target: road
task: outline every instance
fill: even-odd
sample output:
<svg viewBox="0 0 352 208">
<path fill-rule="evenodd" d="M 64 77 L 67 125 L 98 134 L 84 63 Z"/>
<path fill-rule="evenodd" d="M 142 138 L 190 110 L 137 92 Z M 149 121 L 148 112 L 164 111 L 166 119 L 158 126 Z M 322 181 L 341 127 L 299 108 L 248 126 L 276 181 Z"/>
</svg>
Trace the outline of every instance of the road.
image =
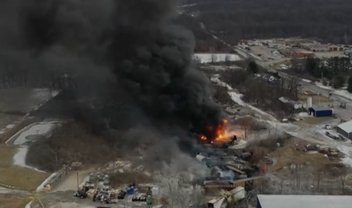
<svg viewBox="0 0 352 208">
<path fill-rule="evenodd" d="M 345 154 L 346 157 L 342 160 L 345 165 L 352 167 L 352 146 L 351 141 L 343 142 L 334 140 L 330 138 L 325 135 L 325 131 L 322 127 L 325 123 L 313 126 L 298 126 L 294 124 L 284 124 L 277 122 L 269 121 L 274 128 L 278 128 L 292 136 L 296 137 L 309 142 L 323 144 L 332 147 L 336 148 L 340 151 Z M 342 96 L 338 94 L 331 89 L 325 87 L 321 87 L 315 84 L 281 71 L 280 71 L 278 76 L 285 78 L 295 78 L 299 80 L 301 91 L 310 91 L 316 94 L 328 97 L 333 101 L 329 104 L 333 104 L 334 113 L 338 119 L 326 123 L 333 126 L 339 123 L 339 119 L 347 121 L 352 119 L 352 99 Z M 270 67 L 254 56 L 248 52 L 244 50 L 235 49 L 241 53 L 245 53 L 249 57 L 253 58 L 259 66 L 264 68 L 268 70 L 268 71 L 272 71 Z M 342 103 L 346 104 L 346 108 L 341 108 L 340 105 Z M 321 103 L 321 105 L 327 107 L 328 103 Z"/>
<path fill-rule="evenodd" d="M 261 58 L 237 46 L 232 47 L 242 58 L 247 59 L 251 59 L 255 61 L 258 66 L 269 71 L 274 72 L 278 72 L 279 76 L 285 78 L 289 78 L 287 79 L 293 78 L 298 79 L 301 91 L 310 91 L 316 94 L 328 97 L 333 101 L 330 103 L 325 103 L 317 104 L 328 108 L 328 104 L 332 104 L 334 110 L 334 114 L 339 118 L 344 121 L 352 120 L 352 99 L 340 95 L 336 93 L 333 89 L 329 89 L 328 87 L 321 87 L 313 83 L 296 76 L 291 75 L 283 71 L 279 71 L 271 69 L 270 64 L 265 63 Z M 347 108 L 341 108 L 340 105 L 345 104 Z"/>
<path fill-rule="evenodd" d="M 342 159 L 342 161 L 346 166 L 352 167 L 352 146 L 351 141 L 343 142 L 334 140 L 326 136 L 324 131 L 322 127 L 324 124 L 319 125 L 321 126 L 299 126 L 295 124 L 290 123 L 288 124 L 284 124 L 278 121 L 273 120 L 264 113 L 258 109 L 256 112 L 261 114 L 259 119 L 261 119 L 271 125 L 275 131 L 281 131 L 293 136 L 312 143 L 317 143 L 325 145 L 336 148 L 340 151 L 345 154 L 345 158 Z M 301 86 L 301 90 L 306 91 L 311 91 L 315 93 L 320 95 L 329 97 L 333 101 L 334 111 L 335 115 L 342 120 L 352 120 L 352 100 L 344 97 L 332 92 L 332 94 L 330 89 L 323 88 L 316 85 L 303 80 L 297 77 L 293 77 L 298 79 Z M 204 23 L 200 23 L 201 27 L 204 31 L 206 33 L 221 43 L 227 46 L 239 54 L 239 56 L 245 60 L 248 59 L 254 60 L 257 64 L 259 66 L 269 71 L 273 71 L 270 66 L 261 60 L 261 58 L 237 46 L 233 46 L 209 31 Z M 280 71 L 278 75 L 285 78 L 289 78 L 293 76 L 281 71 Z M 340 103 L 346 103 L 346 109 L 339 108 Z M 257 108 L 253 106 L 246 104 L 246 107 L 248 107 L 252 110 Z M 327 124 L 337 124 L 336 119 L 332 123 L 330 122 Z M 233 101 L 238 103 L 238 98 Z"/>
<path fill-rule="evenodd" d="M 347 121 L 352 120 L 352 99 L 342 96 L 336 93 L 335 90 L 327 88 L 328 87 L 321 87 L 315 84 L 316 83 L 309 82 L 306 80 L 301 79 L 297 77 L 294 77 L 299 80 L 300 90 L 303 91 L 310 91 L 314 93 L 322 96 L 329 97 L 331 101 L 330 103 L 321 103 L 317 105 L 319 105 L 325 107 L 329 107 L 327 106 L 331 103 L 334 110 L 334 114 L 339 118 L 344 121 Z M 289 78 L 293 76 L 283 72 L 279 72 L 279 77 Z M 340 105 L 345 103 L 346 107 L 347 108 L 341 108 Z"/>
</svg>

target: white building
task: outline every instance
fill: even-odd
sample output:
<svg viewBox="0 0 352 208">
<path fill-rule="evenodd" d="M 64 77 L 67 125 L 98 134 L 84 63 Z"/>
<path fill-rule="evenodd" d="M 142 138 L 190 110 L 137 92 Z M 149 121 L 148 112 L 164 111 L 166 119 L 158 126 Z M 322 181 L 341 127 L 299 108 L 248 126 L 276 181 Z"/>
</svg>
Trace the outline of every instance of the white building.
<svg viewBox="0 0 352 208">
<path fill-rule="evenodd" d="M 341 135 L 347 138 L 352 139 L 352 120 L 341 124 L 337 126 L 337 132 Z"/>
<path fill-rule="evenodd" d="M 328 196 L 322 195 L 258 195 L 258 201 L 257 208 L 352 208 L 352 196 L 344 196 L 338 195 L 334 196 L 330 195 Z"/>
</svg>

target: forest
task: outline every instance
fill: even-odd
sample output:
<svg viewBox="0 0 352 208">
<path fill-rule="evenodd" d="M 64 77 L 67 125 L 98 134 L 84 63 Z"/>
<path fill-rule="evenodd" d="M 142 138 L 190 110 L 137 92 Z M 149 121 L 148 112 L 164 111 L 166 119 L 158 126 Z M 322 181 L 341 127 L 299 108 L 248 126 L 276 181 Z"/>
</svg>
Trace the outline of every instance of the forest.
<svg viewBox="0 0 352 208">
<path fill-rule="evenodd" d="M 182 4 L 195 4 L 186 8 L 186 14 L 194 14 L 192 18 L 188 17 L 180 17 L 179 21 L 194 32 L 197 40 L 197 47 L 204 48 L 203 44 L 211 44 L 213 48 L 217 48 L 210 36 L 206 36 L 200 27 L 198 23 L 204 23 L 208 30 L 230 43 L 234 44 L 243 39 L 285 37 L 289 37 L 298 36 L 306 38 L 315 38 L 324 42 L 343 43 L 348 44 L 352 43 L 352 1 L 344 0 L 182 0 Z"/>
<path fill-rule="evenodd" d="M 322 79 L 324 86 L 329 84 L 333 87 L 337 89 L 344 87 L 346 82 L 346 78 L 350 76 L 352 67 L 351 63 L 349 58 L 340 57 L 336 57 L 327 59 L 310 58 L 298 60 L 299 59 L 293 59 L 291 62 L 292 68 L 291 66 L 291 71 L 299 75 L 307 74 L 316 79 Z"/>
</svg>

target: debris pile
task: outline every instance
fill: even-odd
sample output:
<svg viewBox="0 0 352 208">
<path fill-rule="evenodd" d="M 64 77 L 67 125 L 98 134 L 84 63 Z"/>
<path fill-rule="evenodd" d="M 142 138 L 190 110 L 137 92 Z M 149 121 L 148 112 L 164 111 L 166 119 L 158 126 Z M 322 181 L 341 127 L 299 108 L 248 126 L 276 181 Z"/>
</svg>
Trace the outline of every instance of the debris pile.
<svg viewBox="0 0 352 208">
<path fill-rule="evenodd" d="M 115 204 L 123 200 L 131 202 L 137 202 L 150 203 L 152 196 L 152 190 L 158 188 L 152 185 L 137 185 L 133 183 L 119 188 L 114 188 L 111 186 L 110 179 L 109 175 L 96 174 L 98 175 L 91 174 L 86 180 L 79 188 L 74 194 L 74 196 L 79 198 L 84 199 L 88 198 L 95 202 L 110 204 Z"/>
<path fill-rule="evenodd" d="M 318 153 L 322 154 L 330 159 L 335 159 L 339 158 L 343 156 L 341 152 L 338 149 L 329 147 L 324 145 L 314 144 L 306 144 L 304 145 L 296 144 L 296 150 L 297 150 L 309 153 Z"/>
</svg>

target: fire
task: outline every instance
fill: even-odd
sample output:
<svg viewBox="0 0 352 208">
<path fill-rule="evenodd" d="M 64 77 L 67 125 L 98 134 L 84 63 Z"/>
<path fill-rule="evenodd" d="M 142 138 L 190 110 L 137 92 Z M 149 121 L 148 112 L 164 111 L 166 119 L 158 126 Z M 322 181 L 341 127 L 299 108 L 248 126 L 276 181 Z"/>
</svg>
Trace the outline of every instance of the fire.
<svg viewBox="0 0 352 208">
<path fill-rule="evenodd" d="M 227 131 L 228 120 L 225 119 L 217 125 L 215 126 L 208 126 L 208 130 L 210 133 L 211 131 L 214 136 L 213 138 L 209 138 L 203 134 L 202 134 L 198 136 L 200 140 L 204 142 L 209 141 L 212 143 L 223 142 L 229 141 L 230 137 L 230 136 Z"/>
<path fill-rule="evenodd" d="M 214 139 L 212 140 L 215 142 L 224 142 L 228 141 L 230 136 L 228 134 L 226 130 L 227 130 L 227 128 L 228 120 L 224 120 L 219 124 L 218 125 L 215 130 L 215 135 L 216 135 Z"/>
</svg>

